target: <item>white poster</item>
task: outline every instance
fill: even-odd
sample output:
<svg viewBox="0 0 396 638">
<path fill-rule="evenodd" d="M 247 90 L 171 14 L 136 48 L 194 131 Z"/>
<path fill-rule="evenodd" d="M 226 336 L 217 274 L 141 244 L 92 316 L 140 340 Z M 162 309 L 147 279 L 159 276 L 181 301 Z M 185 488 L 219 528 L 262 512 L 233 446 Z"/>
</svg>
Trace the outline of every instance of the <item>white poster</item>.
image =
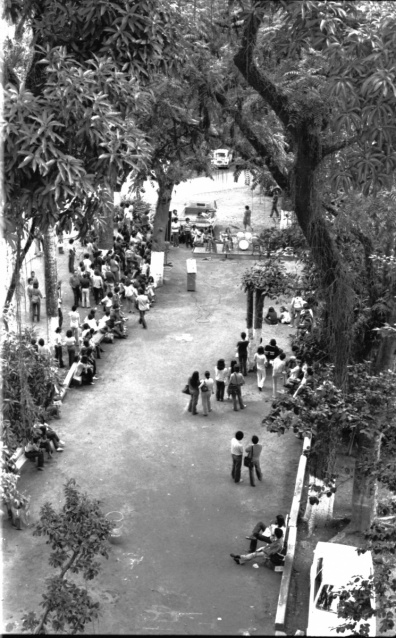
<svg viewBox="0 0 396 638">
<path fill-rule="evenodd" d="M 157 286 L 163 286 L 164 266 L 164 252 L 156 252 L 152 251 L 151 255 L 150 274 L 154 279 Z"/>
</svg>

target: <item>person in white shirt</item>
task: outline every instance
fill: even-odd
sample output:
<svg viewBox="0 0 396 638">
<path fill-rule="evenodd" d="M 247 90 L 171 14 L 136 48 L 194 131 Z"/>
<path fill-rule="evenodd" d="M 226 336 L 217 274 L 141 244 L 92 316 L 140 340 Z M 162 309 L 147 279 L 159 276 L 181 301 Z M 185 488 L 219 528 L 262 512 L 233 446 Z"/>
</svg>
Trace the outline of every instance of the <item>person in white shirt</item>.
<svg viewBox="0 0 396 638">
<path fill-rule="evenodd" d="M 213 388 L 214 386 L 214 381 L 210 376 L 210 372 L 206 370 L 205 376 L 200 382 L 199 389 L 200 387 L 203 412 L 203 416 L 208 416 L 208 412 L 212 411 L 211 404 L 211 396 L 214 392 Z"/>
<path fill-rule="evenodd" d="M 231 441 L 232 468 L 231 475 L 235 483 L 243 482 L 240 478 L 241 472 L 243 453 L 244 450 L 241 442 L 245 434 L 241 431 L 237 431 Z"/>
<path fill-rule="evenodd" d="M 51 351 L 49 346 L 45 345 L 45 341 L 41 337 L 38 341 L 38 351 L 37 349 L 38 354 L 47 357 L 51 357 Z"/>
<path fill-rule="evenodd" d="M 257 381 L 258 389 L 261 393 L 266 377 L 266 366 L 267 358 L 264 352 L 264 346 L 259 346 L 255 355 L 253 359 L 256 364 L 257 374 Z"/>
<path fill-rule="evenodd" d="M 74 337 L 75 337 L 77 345 L 79 345 L 79 334 L 80 318 L 79 313 L 76 306 L 73 306 L 71 312 L 67 313 L 69 314 L 70 324 L 70 328 L 72 331 Z"/>
<path fill-rule="evenodd" d="M 61 329 L 59 326 L 55 331 L 54 342 L 55 354 L 55 358 L 58 362 L 59 364 L 59 368 L 64 368 L 65 366 L 63 360 L 63 353 L 62 348 L 63 342 L 61 333 Z"/>
<path fill-rule="evenodd" d="M 178 217 L 174 217 L 171 224 L 171 239 L 174 247 L 178 247 L 179 245 L 179 241 L 180 223 L 177 218 Z"/>
<path fill-rule="evenodd" d="M 224 401 L 224 397 L 225 385 L 227 378 L 228 380 L 229 369 L 225 365 L 224 359 L 219 359 L 215 368 L 216 392 L 216 401 Z"/>
<path fill-rule="evenodd" d="M 285 353 L 281 353 L 280 355 L 273 360 L 273 369 L 272 373 L 273 387 L 273 391 L 272 398 L 276 398 L 277 390 L 277 385 L 278 379 L 283 378 L 284 380 L 285 375 L 286 361 L 286 357 Z"/>
<path fill-rule="evenodd" d="M 301 312 L 303 308 L 305 302 L 301 295 L 301 290 L 298 290 L 295 297 L 292 299 L 290 308 L 291 312 L 291 327 L 294 327 L 296 322 L 298 324 Z"/>
<path fill-rule="evenodd" d="M 280 322 L 283 324 L 290 324 L 291 320 L 291 318 L 290 314 L 284 306 L 283 305 L 280 309 Z"/>
<path fill-rule="evenodd" d="M 145 314 L 147 310 L 149 310 L 150 304 L 149 306 L 149 301 L 148 297 L 144 294 L 144 290 L 141 288 L 138 293 L 137 299 L 136 299 L 140 316 L 139 321 L 143 328 L 147 330 L 147 324 L 145 318 Z"/>
</svg>

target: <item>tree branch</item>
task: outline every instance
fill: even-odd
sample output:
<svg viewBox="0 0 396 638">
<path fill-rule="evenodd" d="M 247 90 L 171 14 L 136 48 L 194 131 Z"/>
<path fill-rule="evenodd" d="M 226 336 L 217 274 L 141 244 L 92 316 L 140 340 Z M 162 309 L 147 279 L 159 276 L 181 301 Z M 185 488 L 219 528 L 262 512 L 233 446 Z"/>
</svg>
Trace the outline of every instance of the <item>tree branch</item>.
<svg viewBox="0 0 396 638">
<path fill-rule="evenodd" d="M 359 137 L 358 134 L 354 136 L 333 144 L 323 145 L 321 151 L 322 158 L 323 158 L 351 145 L 358 141 Z"/>
<path fill-rule="evenodd" d="M 258 31 L 262 20 L 263 10 L 257 1 L 251 14 L 245 21 L 240 49 L 234 57 L 234 62 L 240 72 L 251 87 L 255 89 L 258 93 L 273 110 L 282 122 L 285 127 L 292 128 L 291 121 L 291 110 L 289 100 L 286 94 L 265 75 L 259 71 L 254 62 L 253 53 L 256 43 Z"/>
<path fill-rule="evenodd" d="M 233 117 L 235 122 L 245 137 L 253 147 L 265 164 L 273 177 L 282 190 L 289 190 L 289 182 L 288 178 L 274 161 L 271 154 L 266 146 L 257 136 L 242 114 L 236 109 L 231 108 L 228 104 L 226 97 L 219 92 L 215 92 L 215 97 L 221 106 Z"/>
</svg>

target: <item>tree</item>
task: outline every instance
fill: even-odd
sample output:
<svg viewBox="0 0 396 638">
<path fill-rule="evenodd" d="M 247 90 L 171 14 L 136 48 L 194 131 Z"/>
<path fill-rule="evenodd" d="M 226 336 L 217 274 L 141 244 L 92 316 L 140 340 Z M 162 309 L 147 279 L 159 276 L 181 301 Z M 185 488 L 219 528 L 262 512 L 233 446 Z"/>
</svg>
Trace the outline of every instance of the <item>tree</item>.
<svg viewBox="0 0 396 638">
<path fill-rule="evenodd" d="M 47 587 L 41 604 L 43 611 L 39 617 L 34 610 L 23 616 L 23 629 L 32 633 L 65 632 L 73 634 L 81 633 L 87 623 L 99 617 L 99 603 L 94 601 L 85 587 L 79 586 L 70 578 L 70 574 L 81 574 L 85 581 L 91 580 L 97 576 L 101 567 L 97 557 L 108 557 L 110 547 L 108 542 L 112 526 L 111 522 L 106 519 L 100 507 L 100 501 L 78 491 L 75 479 L 69 479 L 64 486 L 65 504 L 58 513 L 49 502 L 45 503 L 40 510 L 40 519 L 33 533 L 36 536 L 47 536 L 46 544 L 51 546 L 52 551 L 49 556 L 49 564 L 58 571 L 57 575 L 46 579 Z"/>
<path fill-rule="evenodd" d="M 283 264 L 276 258 L 273 257 L 253 266 L 243 274 L 241 282 L 244 289 L 247 294 L 247 325 L 249 341 L 249 358 L 252 362 L 252 353 L 259 345 L 261 336 L 263 317 L 263 311 L 265 298 L 276 299 L 285 294 L 292 288 L 293 284 L 292 279 L 287 275 Z M 254 317 L 254 333 L 253 330 L 253 315 Z"/>
<path fill-rule="evenodd" d="M 45 356 L 38 356 L 31 342 L 36 336 L 35 330 L 26 327 L 21 333 L 8 332 L 2 343 L 2 362 L 3 396 L 2 408 L 3 420 L 2 440 L 6 446 L 13 450 L 19 445 L 25 443 L 30 436 L 32 426 L 44 412 L 52 400 L 55 386 L 59 383 L 58 372 L 53 360 Z"/>
<path fill-rule="evenodd" d="M 16 286 L 18 273 L 36 227 L 44 231 L 58 221 L 63 225 L 72 221 L 79 224 L 82 234 L 102 212 L 107 221 L 112 218 L 113 210 L 110 195 L 132 169 L 140 171 L 149 155 L 149 145 L 136 126 L 136 112 L 144 108 L 148 95 L 137 79 L 146 77 L 155 68 L 171 69 L 173 53 L 172 25 L 169 19 L 172 9 L 172 3 L 160 3 L 156 0 L 123 2 L 106 0 L 100 2 L 68 0 L 64 3 L 29 0 L 22 6 L 14 0 L 6 6 L 6 16 L 17 22 L 16 29 L 17 39 L 29 26 L 33 44 L 21 84 L 9 82 L 5 95 L 5 136 L 4 156 L 6 181 L 5 200 L 5 219 L 11 227 L 5 238 L 12 240 L 16 219 L 23 227 L 30 226 L 27 244 L 22 247 L 20 259 L 16 261 L 12 282 L 6 298 L 6 306 L 10 303 Z M 9 55 L 6 66 L 8 79 L 13 78 Z"/>
</svg>

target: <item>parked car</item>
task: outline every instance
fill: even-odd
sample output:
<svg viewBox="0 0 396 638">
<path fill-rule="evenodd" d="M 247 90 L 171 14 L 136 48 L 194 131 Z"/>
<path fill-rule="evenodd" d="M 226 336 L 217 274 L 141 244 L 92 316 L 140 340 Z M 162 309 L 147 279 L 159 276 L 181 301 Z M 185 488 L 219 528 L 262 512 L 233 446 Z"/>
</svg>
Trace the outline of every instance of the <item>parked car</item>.
<svg viewBox="0 0 396 638">
<path fill-rule="evenodd" d="M 192 225 L 195 224 L 200 229 L 207 228 L 210 226 L 215 226 L 216 220 L 216 213 L 217 209 L 216 200 L 211 202 L 193 202 L 186 204 L 182 212 L 179 216 L 179 220 L 182 225 L 185 223 L 186 218 L 189 218 Z"/>
<path fill-rule="evenodd" d="M 371 551 L 359 555 L 356 547 L 334 543 L 318 542 L 314 552 L 314 558 L 310 573 L 310 586 L 309 609 L 307 636 L 340 636 L 344 634 L 337 633 L 336 628 L 346 622 L 344 618 L 338 618 L 337 613 L 339 602 L 339 597 L 336 592 L 342 587 L 347 587 L 357 575 L 367 580 L 373 573 L 373 565 Z M 366 621 L 360 621 L 355 630 L 362 624 L 367 622 L 369 626 L 369 636 L 376 636 L 376 617 L 372 616 Z M 375 600 L 374 595 L 366 602 L 375 610 Z"/>
<path fill-rule="evenodd" d="M 217 149 L 213 151 L 213 155 L 211 161 L 212 165 L 218 168 L 228 168 L 232 162 L 233 158 L 233 152 L 227 149 Z"/>
</svg>

